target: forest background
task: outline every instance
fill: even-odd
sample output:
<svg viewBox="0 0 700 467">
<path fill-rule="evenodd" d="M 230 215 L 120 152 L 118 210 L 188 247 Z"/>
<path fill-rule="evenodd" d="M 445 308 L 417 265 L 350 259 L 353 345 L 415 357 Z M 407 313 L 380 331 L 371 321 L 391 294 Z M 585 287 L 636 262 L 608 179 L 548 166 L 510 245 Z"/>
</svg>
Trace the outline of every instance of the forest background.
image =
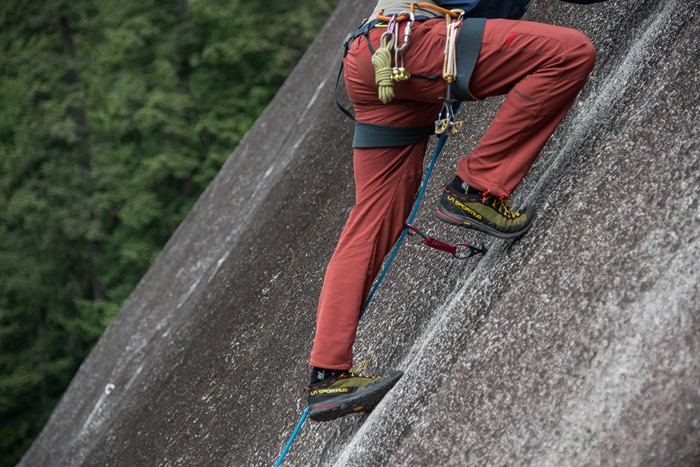
<svg viewBox="0 0 700 467">
<path fill-rule="evenodd" d="M 4 0 L 0 5 L 0 466 L 14 465 L 38 434 L 78 367 L 193 204 L 283 82 L 339 0 L 220 1 L 208 0 L 73 0 Z"/>
</svg>

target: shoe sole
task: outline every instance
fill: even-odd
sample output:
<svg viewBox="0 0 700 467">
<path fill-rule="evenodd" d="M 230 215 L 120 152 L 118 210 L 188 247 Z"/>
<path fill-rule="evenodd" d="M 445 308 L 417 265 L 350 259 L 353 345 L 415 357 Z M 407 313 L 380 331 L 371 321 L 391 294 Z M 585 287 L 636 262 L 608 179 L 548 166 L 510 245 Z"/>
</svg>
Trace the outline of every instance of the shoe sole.
<svg viewBox="0 0 700 467">
<path fill-rule="evenodd" d="M 353 394 L 346 396 L 341 396 L 335 399 L 316 404 L 310 405 L 309 419 L 320 422 L 333 420 L 349 414 L 364 412 L 370 412 L 393 387 L 400 380 L 403 375 L 403 371 L 395 371 L 390 373 L 377 382 L 366 387 L 373 387 L 358 394 Z"/>
<path fill-rule="evenodd" d="M 525 234 L 530 228 L 535 217 L 534 215 L 524 229 L 513 232 L 506 232 L 500 231 L 471 218 L 460 219 L 444 213 L 438 209 L 436 212 L 436 217 L 442 221 L 450 224 L 477 230 L 492 236 L 504 239 L 516 238 Z"/>
</svg>

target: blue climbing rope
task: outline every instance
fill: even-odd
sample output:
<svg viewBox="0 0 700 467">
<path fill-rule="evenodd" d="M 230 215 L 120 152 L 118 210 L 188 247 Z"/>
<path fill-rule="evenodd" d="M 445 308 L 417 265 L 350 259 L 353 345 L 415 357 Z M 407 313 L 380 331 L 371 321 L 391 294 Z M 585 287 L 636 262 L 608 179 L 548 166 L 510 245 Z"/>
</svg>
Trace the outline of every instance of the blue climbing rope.
<svg viewBox="0 0 700 467">
<path fill-rule="evenodd" d="M 422 183 L 407 222 L 407 224 L 411 224 L 415 218 L 420 204 L 426 190 L 428 182 L 439 155 L 449 135 L 445 134 L 440 135 L 431 160 L 426 170 L 425 176 Z M 359 316 L 358 321 L 362 318 L 369 305 L 372 300 L 405 239 L 409 230 L 406 226 L 393 249 L 380 274 L 374 284 Z M 309 409 L 307 406 L 277 461 L 274 467 L 279 467 L 282 463 L 309 413 Z"/>
<path fill-rule="evenodd" d="M 431 175 L 439 154 L 440 154 L 448 136 L 447 134 L 442 134 L 439 138 L 431 160 L 426 170 L 426 173 L 413 206 L 412 211 L 406 223 L 412 224 L 417 214 L 418 209 L 426 189 L 428 181 Z M 377 291 L 406 237 L 410 228 L 405 227 L 399 239 L 393 249 L 388 259 L 373 286 L 358 319 L 361 319 Z"/>
<path fill-rule="evenodd" d="M 288 452 L 292 444 L 301 428 L 307 417 L 310 410 L 308 406 L 304 411 L 299 422 L 290 437 L 284 448 L 275 465 L 275 467 L 279 467 L 282 463 Z"/>
</svg>

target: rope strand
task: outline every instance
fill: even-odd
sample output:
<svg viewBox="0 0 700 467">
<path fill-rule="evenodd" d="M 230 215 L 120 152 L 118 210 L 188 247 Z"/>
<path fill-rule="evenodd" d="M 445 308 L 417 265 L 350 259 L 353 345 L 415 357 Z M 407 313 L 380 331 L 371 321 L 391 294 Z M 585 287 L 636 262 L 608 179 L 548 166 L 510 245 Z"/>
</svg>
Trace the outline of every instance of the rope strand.
<svg viewBox="0 0 700 467">
<path fill-rule="evenodd" d="M 393 40 L 390 33 L 383 33 L 381 40 L 381 45 L 372 57 L 372 62 L 375 69 L 375 82 L 378 88 L 378 98 L 385 104 L 389 104 L 394 97 L 392 65 L 392 58 L 391 51 L 393 44 Z"/>
</svg>

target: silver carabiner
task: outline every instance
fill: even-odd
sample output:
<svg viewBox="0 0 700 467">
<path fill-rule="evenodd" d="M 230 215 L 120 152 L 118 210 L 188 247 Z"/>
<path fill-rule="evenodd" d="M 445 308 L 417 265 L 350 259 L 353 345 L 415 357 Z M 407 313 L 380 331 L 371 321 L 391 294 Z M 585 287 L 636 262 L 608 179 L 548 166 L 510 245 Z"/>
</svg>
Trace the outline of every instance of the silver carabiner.
<svg viewBox="0 0 700 467">
<path fill-rule="evenodd" d="M 397 33 L 396 46 L 395 50 L 397 54 L 403 53 L 407 46 L 410 39 L 410 36 L 413 24 L 415 21 L 415 15 L 411 10 L 407 13 L 405 12 L 401 12 L 399 16 L 404 14 L 409 14 L 409 19 L 404 29 L 404 42 L 399 45 L 398 42 L 398 35 Z"/>
</svg>

